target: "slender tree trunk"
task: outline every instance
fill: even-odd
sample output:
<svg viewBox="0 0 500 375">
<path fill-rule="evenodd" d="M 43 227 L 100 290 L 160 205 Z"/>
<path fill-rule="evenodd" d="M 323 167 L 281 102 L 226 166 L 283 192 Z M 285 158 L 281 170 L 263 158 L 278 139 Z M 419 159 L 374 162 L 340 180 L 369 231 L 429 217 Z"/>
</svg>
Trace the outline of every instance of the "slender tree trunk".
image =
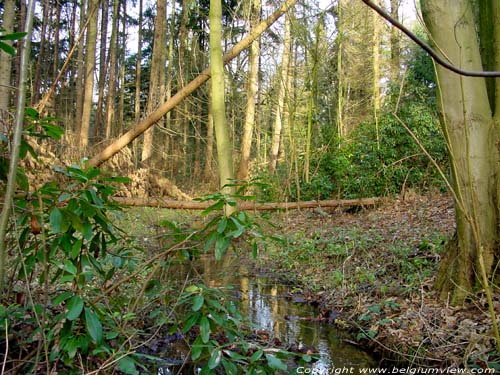
<svg viewBox="0 0 500 375">
<path fill-rule="evenodd" d="M 373 11 L 372 13 L 373 19 L 373 34 L 372 41 L 373 45 L 372 49 L 373 57 L 373 66 L 372 64 L 373 72 L 372 92 L 373 102 L 373 116 L 375 125 L 376 133 L 377 148 L 380 148 L 379 121 L 379 114 L 381 102 L 380 93 L 380 80 L 381 76 L 380 67 L 380 53 L 381 29 L 380 20 L 378 14 Z M 378 0 L 374 0 L 374 3 L 378 5 Z"/>
<path fill-rule="evenodd" d="M 54 26 L 52 30 L 54 34 L 54 49 L 53 54 L 52 81 L 55 81 L 58 75 L 59 71 L 59 54 L 60 34 L 60 30 L 61 8 L 61 2 L 57 1 L 54 9 L 55 15 L 55 19 Z"/>
<path fill-rule="evenodd" d="M 111 137 L 112 127 L 115 120 L 116 92 L 116 85 L 118 80 L 117 69 L 118 39 L 118 31 L 120 14 L 119 13 L 119 0 L 113 0 L 112 28 L 109 49 L 109 55 L 108 59 L 109 63 L 108 88 L 106 100 L 106 108 L 105 139 L 107 140 Z"/>
<path fill-rule="evenodd" d="M 94 132 L 94 137 L 100 137 L 99 131 L 103 128 L 104 108 L 106 100 L 105 94 L 106 80 L 109 63 L 107 60 L 106 52 L 108 31 L 108 25 L 109 21 L 108 16 L 109 8 L 109 4 L 108 0 L 102 0 L 101 7 L 101 35 L 100 39 L 99 62 L 98 96 L 98 100 L 96 110 Z"/>
<path fill-rule="evenodd" d="M 222 46 L 222 0 L 210 0 L 210 52 L 211 74 L 211 93 L 213 120 L 216 138 L 220 187 L 224 193 L 229 194 L 234 193 L 234 188 L 226 185 L 234 183 L 233 159 L 232 154 L 233 150 L 226 121 L 225 106 L 225 88 L 224 65 Z M 228 216 L 235 211 L 235 207 L 226 205 L 224 213 Z"/>
<path fill-rule="evenodd" d="M 42 75 L 42 69 L 45 69 L 46 65 L 45 61 L 47 60 L 46 51 L 46 45 L 48 38 L 47 31 L 49 19 L 49 11 L 50 9 L 49 0 L 44 0 L 42 4 L 43 12 L 42 20 L 42 24 L 40 32 L 41 37 L 40 41 L 40 45 L 35 72 L 35 76 L 33 82 L 33 91 L 31 101 L 32 105 L 36 103 L 40 100 L 40 96 L 42 88 L 42 83 L 41 79 Z"/>
<path fill-rule="evenodd" d="M 336 115 L 337 135 L 339 139 L 343 138 L 346 134 L 345 124 L 343 119 L 344 105 L 345 101 L 344 100 L 345 91 L 344 87 L 343 66 L 343 51 L 344 47 L 343 40 L 343 18 L 342 5 L 339 1 L 338 8 L 338 18 L 337 27 L 338 31 L 337 40 L 337 92 Z M 339 144 L 340 147 L 340 141 Z"/>
<path fill-rule="evenodd" d="M 8 113 L 10 109 L 10 102 L 12 87 L 11 83 L 12 67 L 12 56 L 11 56 L 2 50 L 0 53 L 0 127 L 0 133 L 7 134 L 8 130 L 9 130 L 7 126 Z M 2 18 L 2 26 L 7 34 L 14 32 L 13 28 L 15 16 L 15 4 L 14 0 L 5 0 Z M 12 46 L 12 41 L 5 40 L 4 43 Z"/>
<path fill-rule="evenodd" d="M 211 97 L 209 94 L 209 100 L 207 120 L 207 128 L 206 145 L 205 158 L 204 173 L 204 177 L 205 181 L 210 181 L 213 177 L 212 164 L 213 154 L 214 132 L 214 128 L 212 110 Z"/>
<path fill-rule="evenodd" d="M 157 13 L 155 19 L 155 25 L 154 38 L 149 87 L 149 93 L 146 113 L 152 113 L 161 102 L 161 97 L 162 93 L 161 88 L 162 82 L 165 83 L 161 76 L 164 76 L 166 39 L 166 0 L 157 0 Z M 145 132 L 141 160 L 144 163 L 148 161 L 153 155 L 153 134 L 154 127 L 152 127 Z"/>
<path fill-rule="evenodd" d="M 10 210 L 14 203 L 13 201 L 16 185 L 16 178 L 18 165 L 20 156 L 21 142 L 23 128 L 27 86 L 29 61 L 35 4 L 35 0 L 30 0 L 26 12 L 26 25 L 23 24 L 23 29 L 26 34 L 25 41 L 22 45 L 21 52 L 18 88 L 19 87 L 16 105 L 16 113 L 14 130 L 6 188 L 4 197 L 5 203 L 2 207 L 0 218 L 0 293 L 4 293 L 4 283 L 6 267 L 6 257 L 7 253 L 6 244 L 6 240 L 7 228 L 10 216 Z"/>
<path fill-rule="evenodd" d="M 82 120 L 83 106 L 84 96 L 83 94 L 84 88 L 85 66 L 84 61 L 85 49 L 84 42 L 83 38 L 78 42 L 79 46 L 77 60 L 77 71 L 74 90 L 75 90 L 75 109 L 74 128 L 75 134 L 80 133 L 82 126 Z M 91 0 L 82 0 L 80 3 L 80 10 L 79 31 L 81 32 L 84 28 L 86 14 L 85 13 L 86 6 Z"/>
<path fill-rule="evenodd" d="M 120 46 L 120 56 L 118 64 L 120 68 L 119 81 L 119 95 L 118 114 L 117 125 L 111 135 L 114 136 L 123 132 L 124 126 L 125 100 L 125 74 L 126 56 L 127 34 L 127 1 L 122 2 L 123 7 L 122 24 L 121 40 L 119 44 Z"/>
<path fill-rule="evenodd" d="M 280 147 L 282 129 L 284 114 L 283 116 L 288 76 L 289 61 L 291 52 L 290 50 L 291 46 L 291 27 L 290 16 L 287 14 L 285 18 L 285 28 L 281 69 L 279 80 L 278 99 L 277 97 L 276 111 L 272 137 L 269 170 L 270 175 L 274 175 L 276 170 Z"/>
<path fill-rule="evenodd" d="M 391 27 L 390 37 L 391 55 L 390 65 L 391 79 L 392 83 L 395 84 L 399 81 L 400 73 L 400 53 L 401 55 L 400 46 L 400 34 L 398 29 L 394 27 Z M 400 0 L 391 0 L 391 15 L 394 19 L 399 21 L 399 14 Z"/>
<path fill-rule="evenodd" d="M 436 282 L 442 298 L 448 299 L 455 304 L 462 303 L 478 282 L 481 269 L 481 257 L 484 262 L 484 268 L 489 276 L 492 272 L 495 262 L 498 236 L 497 229 L 496 184 L 498 155 L 495 146 L 496 133 L 491 109 L 489 105 L 486 82 L 483 78 L 474 78 L 459 76 L 439 66 L 437 72 L 439 87 L 439 100 L 442 106 L 443 122 L 443 130 L 447 140 L 452 168 L 457 222 L 456 239 L 450 243 L 441 263 Z M 454 64 L 462 68 L 477 71 L 482 69 L 481 58 L 471 4 L 466 0 L 421 0 L 422 14 L 435 43 Z"/>
<path fill-rule="evenodd" d="M 98 0 L 90 0 L 88 8 L 88 13 L 91 18 L 88 28 L 87 35 L 85 59 L 84 99 L 83 97 L 82 118 L 80 132 L 80 144 L 84 149 L 88 146 L 90 125 L 93 102 L 94 77 L 96 61 L 95 62 L 96 48 L 97 24 L 98 12 L 92 13 L 92 9 L 98 5 Z"/>
<path fill-rule="evenodd" d="M 243 136 L 241 142 L 241 153 L 239 167 L 237 177 L 240 181 L 246 179 L 248 175 L 248 168 L 251 150 L 255 117 L 255 106 L 256 96 L 258 89 L 258 80 L 260 49 L 260 42 L 258 38 L 252 44 L 250 50 L 248 83 L 246 111 Z M 254 27 L 260 21 L 261 5 L 260 0 L 252 0 L 251 15 L 251 27 Z"/>
</svg>

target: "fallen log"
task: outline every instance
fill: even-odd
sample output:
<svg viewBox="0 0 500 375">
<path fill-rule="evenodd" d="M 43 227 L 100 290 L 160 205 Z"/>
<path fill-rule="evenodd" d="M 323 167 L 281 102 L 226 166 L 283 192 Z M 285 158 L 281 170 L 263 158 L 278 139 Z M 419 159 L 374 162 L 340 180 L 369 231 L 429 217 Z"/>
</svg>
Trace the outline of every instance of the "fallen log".
<svg viewBox="0 0 500 375">
<path fill-rule="evenodd" d="M 237 203 L 240 210 L 250 211 L 283 210 L 298 209 L 348 207 L 364 207 L 373 206 L 382 203 L 385 198 L 376 197 L 372 198 L 348 199 L 315 201 L 287 202 L 277 202 L 261 203 L 244 201 Z M 126 206 L 152 207 L 174 209 L 199 210 L 204 210 L 216 202 L 181 201 L 156 198 L 138 198 L 114 197 L 115 201 Z"/>
</svg>

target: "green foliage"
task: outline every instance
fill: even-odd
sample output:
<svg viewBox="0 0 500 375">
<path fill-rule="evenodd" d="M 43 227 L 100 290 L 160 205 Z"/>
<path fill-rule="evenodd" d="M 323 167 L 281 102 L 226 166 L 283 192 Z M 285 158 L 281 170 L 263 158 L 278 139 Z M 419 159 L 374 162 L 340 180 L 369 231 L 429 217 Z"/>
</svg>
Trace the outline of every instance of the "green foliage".
<svg viewBox="0 0 500 375">
<path fill-rule="evenodd" d="M 24 32 L 18 32 L 6 34 L 4 34 L 4 30 L 0 30 L 0 50 L 1 50 L 10 55 L 13 56 L 16 54 L 15 49 L 10 45 L 4 42 L 5 41 L 13 41 L 18 40 L 23 38 L 27 34 Z"/>
<path fill-rule="evenodd" d="M 255 196 L 244 195 L 245 191 L 251 188 L 264 188 L 268 185 L 262 183 L 258 180 L 254 180 L 248 183 L 238 184 L 232 185 L 237 187 L 236 193 L 229 195 L 220 192 L 208 195 L 197 200 L 202 201 L 214 201 L 212 205 L 203 211 L 202 215 L 212 215 L 213 217 L 203 229 L 200 234 L 204 243 L 203 250 L 206 252 L 213 248 L 216 261 L 220 260 L 226 253 L 228 249 L 236 243 L 240 249 L 242 240 L 252 251 L 252 255 L 256 258 L 258 249 L 258 241 L 262 240 L 268 237 L 264 232 L 261 224 L 245 211 L 237 211 L 227 217 L 222 210 L 225 205 L 236 206 L 237 200 L 244 201 L 252 201 L 256 199 Z M 280 240 L 277 236 L 272 236 L 268 238 L 275 240 Z"/>
<path fill-rule="evenodd" d="M 221 371 L 226 374 L 274 374 L 280 371 L 287 371 L 285 360 L 296 356 L 295 354 L 282 350 L 270 350 L 255 342 L 249 341 L 250 332 L 248 323 L 242 316 L 234 302 L 227 299 L 226 295 L 219 288 L 211 288 L 204 285 L 190 285 L 178 301 L 178 308 L 184 311 L 188 311 L 178 326 L 173 326 L 173 330 L 181 329 L 184 335 L 194 331 L 191 347 L 191 360 L 202 365 L 200 374 L 215 374 Z M 309 356 L 300 356 L 301 361 L 308 362 L 313 359 Z"/>
<path fill-rule="evenodd" d="M 405 188 L 424 190 L 431 188 L 444 189 L 444 185 L 434 166 L 393 114 L 385 113 L 379 117 L 378 142 L 376 128 L 372 122 L 361 123 L 350 135 L 350 139 L 343 142 L 318 155 L 316 161 L 319 166 L 317 175 L 313 176 L 310 183 L 301 182 L 301 199 L 327 199 L 337 195 L 342 198 L 350 198 L 391 195 L 399 193 Z M 409 103 L 402 107 L 398 115 L 416 135 L 426 149 L 445 170 L 447 159 L 446 147 L 438 124 L 437 115 L 429 111 L 428 106 L 418 103 Z"/>
<path fill-rule="evenodd" d="M 76 166 L 56 169 L 69 184 L 61 186 L 56 182 L 49 182 L 30 195 L 16 198 L 18 232 L 17 245 L 21 255 L 12 266 L 19 270 L 18 279 L 29 283 L 36 274 L 38 288 L 42 288 L 40 299 L 30 301 L 25 311 L 28 318 L 25 322 L 38 326 L 30 340 L 41 334 L 50 352 L 49 361 L 62 361 L 69 369 L 74 368 L 76 354 L 84 358 L 89 355 L 107 356 L 114 352 L 110 340 L 116 340 L 119 332 L 114 311 L 97 302 L 96 297 L 100 292 L 100 286 L 111 280 L 119 270 L 135 266 L 129 245 L 121 236 L 119 230 L 112 225 L 109 216 L 121 208 L 110 198 L 116 190 L 115 184 L 127 181 L 126 179 L 109 176 L 94 168 L 86 169 Z M 40 320 L 40 314 L 44 316 L 45 320 Z"/>
</svg>

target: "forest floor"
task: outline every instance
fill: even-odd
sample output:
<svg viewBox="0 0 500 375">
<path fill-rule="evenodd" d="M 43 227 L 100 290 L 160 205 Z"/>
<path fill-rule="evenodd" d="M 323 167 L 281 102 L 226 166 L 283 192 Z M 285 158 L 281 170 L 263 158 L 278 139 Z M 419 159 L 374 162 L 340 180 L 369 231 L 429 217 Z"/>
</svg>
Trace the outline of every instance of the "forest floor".
<svg viewBox="0 0 500 375">
<path fill-rule="evenodd" d="M 265 226 L 265 233 L 283 237 L 283 242 L 267 240 L 261 245 L 257 258 L 248 260 L 255 273 L 264 274 L 292 286 L 289 298 L 296 302 L 318 306 L 318 315 L 310 319 L 334 324 L 352 333 L 352 344 L 367 348 L 379 355 L 385 365 L 460 367 L 494 368 L 500 373 L 500 363 L 492 331 L 492 321 L 485 296 L 482 292 L 468 298 L 464 305 L 454 307 L 439 299 L 433 286 L 442 253 L 455 228 L 453 201 L 450 196 L 436 193 L 423 196 L 409 193 L 404 199 L 388 199 L 377 207 L 356 210 L 334 209 L 291 210 L 287 212 L 266 213 L 267 221 L 273 225 Z M 148 241 L 148 235 L 157 234 L 154 223 L 160 217 L 182 223 L 195 230 L 205 226 L 207 218 L 202 218 L 198 212 L 137 208 L 128 210 L 134 233 L 145 233 L 144 246 Z M 493 297 L 496 314 L 500 314 L 500 291 L 496 289 Z"/>
<path fill-rule="evenodd" d="M 447 195 L 434 194 L 425 196 L 413 195 L 403 200 L 396 199 L 388 201 L 379 207 L 356 212 L 312 210 L 273 214 L 271 221 L 279 226 L 276 231 L 286 239 L 285 244 L 269 244 L 259 255 L 257 263 L 259 270 L 294 283 L 297 294 L 290 298 L 319 306 L 320 315 L 316 319 L 328 321 L 341 327 L 351 329 L 357 343 L 378 352 L 383 359 L 418 366 L 426 365 L 442 367 L 452 366 L 491 367 L 500 369 L 495 349 L 490 316 L 485 296 L 480 294 L 469 299 L 463 306 L 453 307 L 438 299 L 433 284 L 441 253 L 454 230 L 454 211 L 452 199 Z M 500 294 L 497 289 L 494 299 L 496 313 L 500 315 Z"/>
</svg>

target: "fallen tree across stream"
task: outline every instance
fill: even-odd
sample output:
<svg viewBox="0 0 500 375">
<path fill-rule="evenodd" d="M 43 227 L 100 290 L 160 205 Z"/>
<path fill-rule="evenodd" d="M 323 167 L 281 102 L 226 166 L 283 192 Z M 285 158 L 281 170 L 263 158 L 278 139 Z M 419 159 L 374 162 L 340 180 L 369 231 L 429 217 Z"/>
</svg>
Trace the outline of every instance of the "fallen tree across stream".
<svg viewBox="0 0 500 375">
<path fill-rule="evenodd" d="M 312 201 L 290 202 L 272 202 L 262 203 L 243 201 L 237 203 L 240 210 L 254 211 L 302 209 L 317 208 L 354 207 L 365 207 L 377 205 L 385 199 L 377 196 L 373 198 L 347 199 Z M 138 198 L 116 197 L 113 199 L 119 203 L 128 206 L 151 207 L 174 209 L 201 210 L 206 209 L 215 203 L 210 201 L 201 202 L 197 201 L 182 201 L 157 198 Z"/>
</svg>

